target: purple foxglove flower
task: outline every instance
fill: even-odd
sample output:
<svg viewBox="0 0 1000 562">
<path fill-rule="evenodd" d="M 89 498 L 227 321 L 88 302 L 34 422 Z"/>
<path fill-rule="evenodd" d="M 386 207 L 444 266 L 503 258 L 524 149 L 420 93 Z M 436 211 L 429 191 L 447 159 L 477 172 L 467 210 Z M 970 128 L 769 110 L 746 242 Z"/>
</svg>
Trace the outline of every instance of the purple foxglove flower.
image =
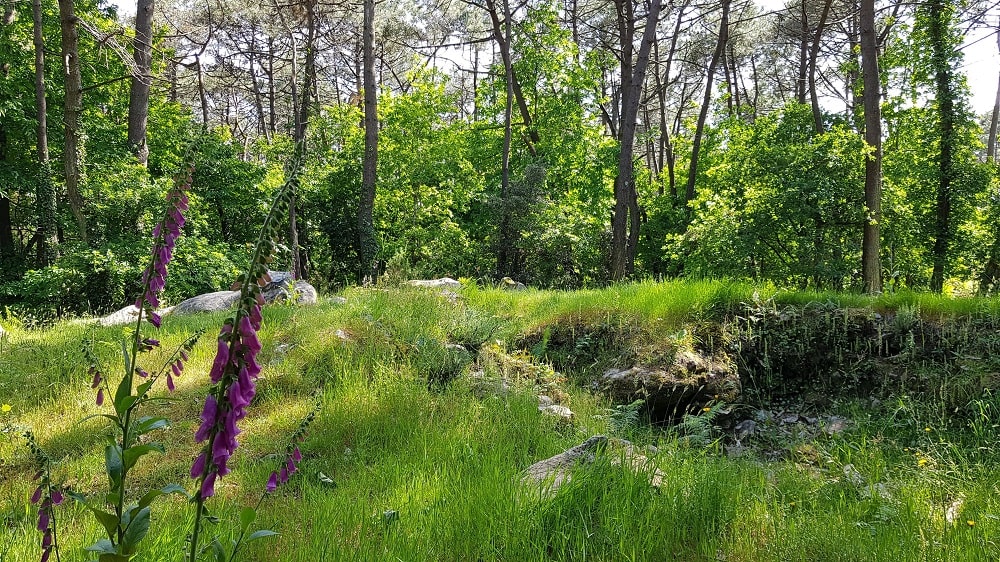
<svg viewBox="0 0 1000 562">
<path fill-rule="evenodd" d="M 210 372 L 210 380 L 214 383 L 218 383 L 222 377 L 230 356 L 230 350 L 225 338 L 219 337 L 218 344 L 217 354 Z"/>
<path fill-rule="evenodd" d="M 200 443 L 208 439 L 212 428 L 216 423 L 218 408 L 217 402 L 214 396 L 210 394 L 207 398 L 201 415 L 202 423 L 195 435 L 196 441 Z"/>
<path fill-rule="evenodd" d="M 148 320 L 154 327 L 159 328 L 162 322 L 162 317 L 158 314 L 152 311 L 148 316 Z"/>
<path fill-rule="evenodd" d="M 240 322 L 240 329 L 241 343 L 250 351 L 255 354 L 261 350 L 261 344 L 252 325 L 248 316 L 244 316 Z"/>
<path fill-rule="evenodd" d="M 214 496 L 214 488 L 216 477 L 216 472 L 210 472 L 205 478 L 202 485 L 201 490 L 201 497 L 205 498 Z"/>
<path fill-rule="evenodd" d="M 230 455 L 230 451 L 228 445 L 229 437 L 224 431 L 217 434 L 212 444 L 212 460 L 216 465 L 224 463 Z"/>
<path fill-rule="evenodd" d="M 52 550 L 51 548 L 44 550 L 40 560 L 40 562 L 46 562 L 49 560 Z"/>
<path fill-rule="evenodd" d="M 285 466 L 281 466 L 280 472 L 278 478 L 279 483 L 283 484 L 287 482 L 289 475 Z"/>
<path fill-rule="evenodd" d="M 169 391 L 172 392 L 175 390 L 175 386 L 172 375 L 168 372 L 166 381 L 166 385 Z"/>
<path fill-rule="evenodd" d="M 177 361 L 171 364 L 171 368 L 173 375 L 180 377 L 182 369 L 180 361 Z"/>
<path fill-rule="evenodd" d="M 102 379 L 101 374 L 97 369 L 93 369 L 93 375 L 92 388 L 96 389 L 99 385 Z"/>
<path fill-rule="evenodd" d="M 266 492 L 270 493 L 275 491 L 278 485 L 277 478 L 277 472 L 272 471 L 266 485 Z"/>
<path fill-rule="evenodd" d="M 204 472 L 205 467 L 206 463 L 206 453 L 202 452 L 195 460 L 192 466 L 190 474 L 191 474 L 191 478 L 197 478 L 201 476 Z"/>
<path fill-rule="evenodd" d="M 49 527 L 50 519 L 49 513 L 47 509 L 41 509 L 39 512 L 39 517 L 37 526 L 37 530 L 42 531 L 46 531 Z"/>
<path fill-rule="evenodd" d="M 40 484 L 36 489 L 30 499 L 32 504 L 37 504 L 41 497 L 43 490 L 44 484 Z"/>
<path fill-rule="evenodd" d="M 293 474 L 296 472 L 297 468 L 295 464 L 291 458 L 287 459 L 286 464 L 287 470 L 289 475 Z"/>
<path fill-rule="evenodd" d="M 103 388 L 102 388 L 98 390 L 98 391 L 96 399 L 96 405 L 98 406 L 102 406 L 104 401 L 104 397 Z"/>
<path fill-rule="evenodd" d="M 250 403 L 244 399 L 239 380 L 235 380 L 230 386 L 227 392 L 227 396 L 231 407 L 235 410 L 243 408 Z"/>
<path fill-rule="evenodd" d="M 262 318 L 261 309 L 260 305 L 256 305 L 251 308 L 250 314 L 250 318 L 251 324 L 256 328 L 254 329 L 259 330 L 262 322 Z"/>
<path fill-rule="evenodd" d="M 51 529 L 46 529 L 43 535 L 42 546 L 43 549 L 49 549 L 52 545 L 52 536 Z"/>
<path fill-rule="evenodd" d="M 183 348 L 180 352 L 181 360 L 185 362 L 189 361 L 189 357 L 187 352 Z"/>
<path fill-rule="evenodd" d="M 148 377 L 149 373 L 140 367 L 136 367 L 136 374 L 141 377 L 144 378 Z"/>
<path fill-rule="evenodd" d="M 302 458 L 300 451 L 298 447 L 295 447 L 292 453 L 291 457 L 294 461 L 299 462 L 303 459 Z"/>
</svg>

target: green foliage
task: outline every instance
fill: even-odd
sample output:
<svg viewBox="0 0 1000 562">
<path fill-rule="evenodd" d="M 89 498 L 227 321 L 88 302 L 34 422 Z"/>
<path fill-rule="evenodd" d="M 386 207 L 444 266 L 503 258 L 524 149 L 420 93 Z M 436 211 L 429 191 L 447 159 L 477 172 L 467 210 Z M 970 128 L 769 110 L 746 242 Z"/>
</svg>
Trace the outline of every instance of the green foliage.
<svg viewBox="0 0 1000 562">
<path fill-rule="evenodd" d="M 683 261 L 685 273 L 697 276 L 721 276 L 791 282 L 803 287 L 841 287 L 850 284 L 859 264 L 863 194 L 863 141 L 857 134 L 837 125 L 821 135 L 814 135 L 809 107 L 791 104 L 783 110 L 758 119 L 752 125 L 731 119 L 716 133 L 716 145 L 725 142 L 725 151 L 714 150 L 705 159 L 705 179 L 699 188 L 689 229 L 684 234 L 667 237 L 668 251 Z"/>
</svg>

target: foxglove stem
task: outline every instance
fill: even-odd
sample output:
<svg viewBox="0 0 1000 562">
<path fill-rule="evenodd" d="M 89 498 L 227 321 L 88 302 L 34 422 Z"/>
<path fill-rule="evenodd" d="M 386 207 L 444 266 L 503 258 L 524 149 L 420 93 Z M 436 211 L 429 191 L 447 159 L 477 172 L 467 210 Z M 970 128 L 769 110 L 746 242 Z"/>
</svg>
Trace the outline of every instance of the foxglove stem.
<svg viewBox="0 0 1000 562">
<path fill-rule="evenodd" d="M 236 312 L 223 326 L 218 337 L 218 351 L 210 373 L 210 379 L 213 385 L 206 400 L 202 415 L 202 423 L 195 436 L 197 442 L 206 443 L 192 466 L 191 476 L 197 480 L 198 487 L 195 493 L 196 511 L 189 553 L 190 562 L 196 562 L 205 499 L 214 495 L 216 480 L 230 472 L 229 461 L 238 445 L 237 437 L 240 432 L 238 424 L 247 414 L 247 408 L 256 393 L 256 380 L 262 368 L 255 359 L 261 347 L 257 332 L 261 326 L 262 285 L 269 279 L 267 265 L 273 258 L 278 217 L 285 212 L 292 187 L 297 180 L 298 165 L 292 168 L 284 185 L 277 193 L 262 227 L 249 268 L 239 279 L 240 295 Z"/>
</svg>

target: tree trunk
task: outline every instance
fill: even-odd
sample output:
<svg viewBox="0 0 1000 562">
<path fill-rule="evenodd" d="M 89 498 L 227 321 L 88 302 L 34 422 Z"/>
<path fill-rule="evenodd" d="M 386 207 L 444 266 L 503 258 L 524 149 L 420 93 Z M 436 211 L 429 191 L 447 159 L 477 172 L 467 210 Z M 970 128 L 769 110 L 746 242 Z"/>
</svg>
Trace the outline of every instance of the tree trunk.
<svg viewBox="0 0 1000 562">
<path fill-rule="evenodd" d="M 128 145 L 140 164 L 145 166 L 148 161 L 147 127 L 151 81 L 152 23 L 154 8 L 154 0 L 137 0 L 137 9 L 135 19 L 135 37 L 133 41 L 133 55 L 137 73 L 131 78 L 127 132 Z"/>
<path fill-rule="evenodd" d="M 614 185 L 615 204 L 612 221 L 611 278 L 616 281 L 623 279 L 633 271 L 636 247 L 639 236 L 639 211 L 634 177 L 633 160 L 634 143 L 640 100 L 651 49 L 656 37 L 656 31 L 661 5 L 659 0 L 653 0 L 650 4 L 638 52 L 633 62 L 633 49 L 635 22 L 632 0 L 615 0 L 617 12 L 619 37 L 621 49 L 621 104 L 618 171 Z"/>
<path fill-rule="evenodd" d="M 305 66 L 303 76 L 303 85 L 294 137 L 299 157 L 304 158 L 306 151 L 306 139 L 311 107 L 310 99 L 312 90 L 312 80 L 315 74 L 315 0 L 305 0 L 304 4 L 306 9 L 306 27 L 307 35 L 305 49 Z M 289 211 L 289 229 L 292 260 L 292 271 L 294 277 L 300 279 L 306 276 L 299 243 L 299 228 L 297 222 L 297 193 L 293 190 L 290 198 Z"/>
<path fill-rule="evenodd" d="M 36 146 L 39 169 L 36 187 L 36 210 L 38 226 L 38 239 L 36 261 L 37 267 L 44 267 L 52 263 L 55 259 L 57 240 L 56 236 L 57 228 L 57 198 L 50 168 L 47 133 L 47 103 L 45 90 L 44 57 L 44 42 L 42 30 L 42 11 L 41 0 L 33 0 L 33 36 L 35 60 L 35 83 L 37 130 Z"/>
<path fill-rule="evenodd" d="M 929 0 L 928 5 L 929 15 L 932 68 L 934 73 L 936 105 L 940 140 L 939 147 L 939 179 L 936 197 L 936 210 L 932 256 L 933 267 L 930 285 L 932 291 L 941 293 L 947 267 L 951 233 L 952 184 L 954 177 L 953 154 L 957 142 L 955 128 L 957 118 L 955 104 L 957 96 L 954 83 L 954 71 L 951 64 L 952 54 L 949 50 L 947 41 L 948 25 L 951 15 L 945 0 Z"/>
<path fill-rule="evenodd" d="M 994 162 L 996 159 L 997 142 L 998 130 L 998 121 L 1000 121 L 1000 81 L 998 81 L 998 85 L 989 131 L 987 149 L 987 162 Z M 998 50 L 1000 50 L 1000 28 L 997 31 L 997 40 Z"/>
<path fill-rule="evenodd" d="M 509 58 L 503 58 L 506 88 L 504 118 L 504 135 L 502 151 L 501 187 L 500 199 L 501 213 L 498 235 L 496 274 L 497 279 L 513 274 L 512 264 L 515 244 L 511 230 L 511 207 L 509 202 L 510 190 L 510 157 L 512 136 L 513 86 L 513 69 Z M 511 33 L 511 18 L 509 6 L 509 0 L 503 0 L 504 20 L 504 43 L 509 44 Z"/>
<path fill-rule="evenodd" d="M 818 134 L 823 132 L 823 121 L 821 109 L 819 105 L 817 88 L 816 83 L 816 74 L 817 60 L 823 34 L 832 4 L 832 0 L 826 0 L 812 42 L 809 55 L 808 68 L 808 84 L 814 122 L 814 130 Z"/>
<path fill-rule="evenodd" d="M 373 213 L 377 181 L 378 141 L 377 94 L 375 78 L 374 35 L 374 16 L 375 0 L 364 0 L 363 45 L 364 109 L 365 147 L 362 175 L 362 190 L 360 196 L 358 215 L 359 282 L 366 285 L 374 282 L 376 275 L 376 267 L 375 258 L 378 250 L 374 232 Z"/>
<path fill-rule="evenodd" d="M 694 198 L 698 158 L 704 129 L 711 102 L 712 94 L 713 77 L 719 60 L 723 55 L 725 46 L 728 41 L 728 32 L 729 12 L 731 0 L 722 0 L 722 15 L 717 44 L 709 64 L 703 102 L 701 106 L 692 145 L 692 153 L 686 188 L 685 201 L 690 201 Z"/>
<path fill-rule="evenodd" d="M 796 97 L 798 104 L 806 104 L 807 77 L 809 34 L 809 29 L 807 7 L 806 0 L 800 0 L 800 25 L 799 50 L 799 58 L 798 77 L 796 83 Z"/>
<path fill-rule="evenodd" d="M 877 39 L 875 33 L 875 15 L 874 0 L 860 0 L 860 36 L 863 80 L 864 84 L 863 96 L 865 127 L 865 142 L 875 150 L 865 161 L 865 197 L 866 215 L 863 228 L 862 255 L 862 276 L 866 292 L 873 294 L 882 292 L 880 251 L 881 197 L 881 165 L 882 153 L 881 138 L 880 91 L 881 87 L 877 54 Z"/>
<path fill-rule="evenodd" d="M 83 212 L 84 203 L 80 191 L 82 172 L 81 154 L 83 150 L 81 143 L 80 118 L 82 103 L 82 81 L 79 64 L 77 18 L 75 14 L 75 0 L 58 0 L 61 28 L 61 41 L 65 96 L 64 105 L 64 119 L 65 135 L 63 159 L 67 196 L 72 213 L 75 219 L 81 240 L 85 243 L 89 243 L 86 218 Z"/>
<path fill-rule="evenodd" d="M 539 142 L 539 136 L 533 125 L 533 120 L 529 111 L 523 91 L 516 75 L 511 71 L 511 85 L 515 101 L 518 107 L 523 126 L 529 136 L 526 140 L 527 147 L 532 156 L 536 155 L 535 145 Z M 496 6 L 495 0 L 486 0 L 486 8 L 492 24 L 492 33 L 501 55 L 505 68 L 512 65 L 509 41 L 504 37 L 503 29 Z"/>
</svg>

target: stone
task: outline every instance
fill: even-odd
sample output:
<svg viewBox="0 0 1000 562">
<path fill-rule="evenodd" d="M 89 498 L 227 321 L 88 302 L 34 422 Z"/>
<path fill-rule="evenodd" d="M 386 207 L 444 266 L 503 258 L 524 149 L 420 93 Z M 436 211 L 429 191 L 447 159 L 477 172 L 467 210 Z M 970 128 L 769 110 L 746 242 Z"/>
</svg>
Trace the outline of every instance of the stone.
<svg viewBox="0 0 1000 562">
<path fill-rule="evenodd" d="M 431 280 L 411 280 L 406 282 L 406 284 L 413 287 L 449 289 L 461 289 L 461 283 L 453 279 L 444 276 L 443 278 Z"/>
<path fill-rule="evenodd" d="M 753 420 L 747 419 L 738 423 L 734 428 L 735 437 L 737 441 L 741 440 L 754 433 L 757 428 L 757 423 Z"/>
<path fill-rule="evenodd" d="M 511 291 L 523 291 L 528 288 L 522 283 L 513 280 L 509 277 L 504 277 L 501 281 L 500 285 L 501 289 Z"/>
<path fill-rule="evenodd" d="M 564 420 L 570 421 L 574 418 L 574 413 L 569 408 L 565 406 L 554 404 L 550 404 L 545 406 L 539 405 L 538 409 L 543 414 Z"/>
<path fill-rule="evenodd" d="M 232 309 L 239 299 L 240 291 L 217 291 L 196 296 L 182 301 L 174 307 L 173 314 L 190 314 L 202 312 L 209 312 L 226 311 Z"/>
<path fill-rule="evenodd" d="M 664 367 L 635 366 L 627 369 L 611 369 L 604 372 L 597 382 L 598 389 L 607 394 L 616 404 L 629 404 L 637 400 L 643 400 L 652 417 L 658 420 L 679 420 L 685 414 L 699 412 L 711 403 L 719 402 L 734 403 L 738 399 L 741 387 L 735 363 L 724 354 L 708 357 L 692 351 L 679 351 L 675 355 L 672 363 Z"/>
<path fill-rule="evenodd" d="M 638 473 L 648 474 L 651 486 L 659 488 L 667 476 L 661 471 L 653 467 L 647 456 L 640 454 L 628 440 L 612 438 L 602 435 L 597 435 L 589 438 L 582 443 L 552 457 L 536 462 L 526 469 L 522 478 L 523 483 L 540 485 L 547 494 L 552 494 L 572 478 L 572 470 L 575 466 L 593 463 L 599 454 L 608 455 L 612 465 L 625 467 Z"/>
<path fill-rule="evenodd" d="M 554 404 L 552 398 L 546 395 L 538 395 L 538 405 L 540 409 Z"/>
<path fill-rule="evenodd" d="M 98 323 L 104 327 L 123 325 L 136 322 L 140 310 L 133 305 L 129 305 L 121 309 L 108 315 L 98 319 Z M 176 307 L 166 307 L 154 311 L 162 317 L 172 313 Z"/>
<path fill-rule="evenodd" d="M 316 304 L 318 297 L 315 287 L 303 280 L 294 280 L 290 272 L 267 271 L 271 280 L 262 287 L 262 294 L 266 303 L 270 303 L 287 301 L 294 292 L 296 304 Z"/>
</svg>

